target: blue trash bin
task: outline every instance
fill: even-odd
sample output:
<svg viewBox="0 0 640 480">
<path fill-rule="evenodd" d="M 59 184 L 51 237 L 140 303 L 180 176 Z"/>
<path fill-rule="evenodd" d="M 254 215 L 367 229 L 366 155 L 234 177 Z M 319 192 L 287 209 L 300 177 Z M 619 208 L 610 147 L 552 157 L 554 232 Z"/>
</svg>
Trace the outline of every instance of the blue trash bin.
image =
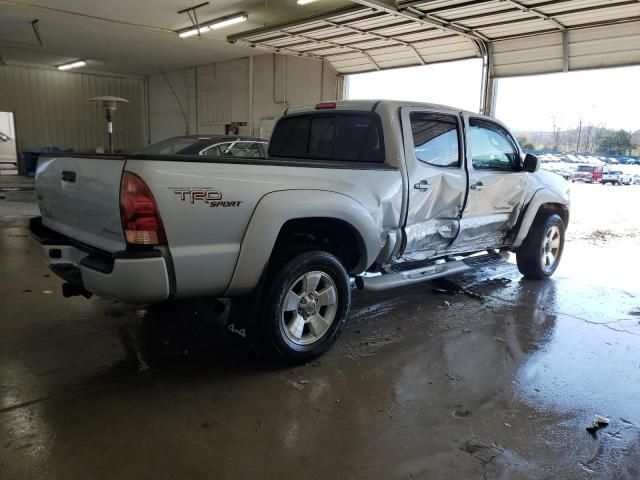
<svg viewBox="0 0 640 480">
<path fill-rule="evenodd" d="M 22 163 L 24 170 L 24 175 L 28 177 L 35 177 L 36 173 L 37 165 L 38 160 L 41 153 L 58 153 L 62 152 L 61 148 L 48 146 L 46 147 L 41 147 L 38 152 L 22 152 Z"/>
<path fill-rule="evenodd" d="M 24 170 L 24 175 L 28 177 L 35 177 L 38 158 L 39 158 L 39 152 L 23 152 L 21 155 L 22 159 L 22 163 Z"/>
</svg>

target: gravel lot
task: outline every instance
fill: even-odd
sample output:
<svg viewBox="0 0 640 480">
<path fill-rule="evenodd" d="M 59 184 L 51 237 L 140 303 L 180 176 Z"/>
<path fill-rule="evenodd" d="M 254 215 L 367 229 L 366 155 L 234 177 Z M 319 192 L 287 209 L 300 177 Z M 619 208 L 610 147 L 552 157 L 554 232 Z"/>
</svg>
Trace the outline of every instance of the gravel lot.
<svg viewBox="0 0 640 480">
<path fill-rule="evenodd" d="M 567 239 L 571 240 L 607 241 L 619 238 L 637 238 L 640 234 L 640 185 L 620 186 L 593 184 L 571 183 L 571 216 Z"/>
</svg>

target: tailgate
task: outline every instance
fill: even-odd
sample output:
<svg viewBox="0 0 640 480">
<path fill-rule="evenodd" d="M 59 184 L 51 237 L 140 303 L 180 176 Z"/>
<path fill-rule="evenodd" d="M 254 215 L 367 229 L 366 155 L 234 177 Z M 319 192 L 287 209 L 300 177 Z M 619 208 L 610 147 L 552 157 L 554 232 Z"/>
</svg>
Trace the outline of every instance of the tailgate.
<svg viewBox="0 0 640 480">
<path fill-rule="evenodd" d="M 111 252 L 126 249 L 121 221 L 119 200 L 120 178 L 126 161 L 124 157 L 100 156 L 62 156 L 39 159 L 36 177 L 36 191 L 43 224 L 47 227 L 80 242 Z"/>
</svg>

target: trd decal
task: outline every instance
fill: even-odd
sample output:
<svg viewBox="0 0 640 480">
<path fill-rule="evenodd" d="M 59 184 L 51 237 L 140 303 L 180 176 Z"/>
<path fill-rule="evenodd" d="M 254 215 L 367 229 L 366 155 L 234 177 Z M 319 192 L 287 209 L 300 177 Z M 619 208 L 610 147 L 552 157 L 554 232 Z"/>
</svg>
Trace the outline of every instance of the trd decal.
<svg viewBox="0 0 640 480">
<path fill-rule="evenodd" d="M 112 229 L 105 227 L 102 230 L 103 233 L 109 234 L 114 236 L 121 237 L 122 235 L 118 232 Z"/>
<path fill-rule="evenodd" d="M 224 208 L 233 207 L 239 207 L 243 201 L 231 201 L 223 200 L 221 192 L 216 190 L 210 189 L 205 187 L 201 188 L 177 187 L 170 187 L 174 194 L 179 195 L 180 199 L 191 204 L 199 203 L 202 202 L 207 204 L 211 207 L 220 207 Z"/>
</svg>

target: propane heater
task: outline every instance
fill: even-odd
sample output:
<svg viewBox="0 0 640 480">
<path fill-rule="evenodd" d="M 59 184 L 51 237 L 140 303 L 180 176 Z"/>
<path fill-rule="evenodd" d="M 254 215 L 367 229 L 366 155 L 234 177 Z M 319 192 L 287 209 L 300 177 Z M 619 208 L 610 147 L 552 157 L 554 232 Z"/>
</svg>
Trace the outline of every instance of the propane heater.
<svg viewBox="0 0 640 480">
<path fill-rule="evenodd" d="M 112 96 L 100 96 L 91 98 L 90 101 L 98 102 L 102 102 L 102 105 L 105 112 L 105 117 L 107 121 L 108 134 L 109 144 L 108 153 L 113 153 L 112 138 L 113 128 L 112 117 L 112 113 L 116 111 L 118 103 L 129 103 L 129 101 L 123 98 Z"/>
</svg>

